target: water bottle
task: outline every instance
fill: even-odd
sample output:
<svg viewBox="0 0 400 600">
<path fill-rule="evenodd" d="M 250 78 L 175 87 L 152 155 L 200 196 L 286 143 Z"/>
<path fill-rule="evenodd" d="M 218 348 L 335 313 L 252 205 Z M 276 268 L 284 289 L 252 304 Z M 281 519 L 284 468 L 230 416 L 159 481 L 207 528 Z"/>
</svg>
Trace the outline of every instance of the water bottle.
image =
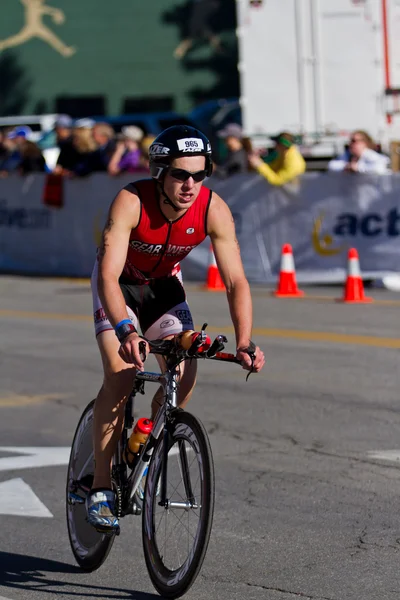
<svg viewBox="0 0 400 600">
<path fill-rule="evenodd" d="M 153 423 L 150 419 L 144 418 L 140 418 L 134 427 L 126 448 L 124 454 L 124 458 L 129 467 L 133 468 L 141 446 L 145 443 L 148 437 L 152 430 Z"/>
</svg>

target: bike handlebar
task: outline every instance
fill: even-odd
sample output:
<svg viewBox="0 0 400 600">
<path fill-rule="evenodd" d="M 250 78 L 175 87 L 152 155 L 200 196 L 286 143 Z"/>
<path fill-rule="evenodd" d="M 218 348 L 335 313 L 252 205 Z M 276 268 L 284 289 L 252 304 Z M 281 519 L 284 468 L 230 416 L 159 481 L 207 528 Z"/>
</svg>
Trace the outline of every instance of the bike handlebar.
<svg viewBox="0 0 400 600">
<path fill-rule="evenodd" d="M 145 339 L 150 349 L 150 353 L 167 356 L 173 354 L 179 359 L 192 358 L 198 359 L 203 358 L 241 364 L 234 354 L 223 352 L 227 338 L 222 335 L 217 335 L 209 347 L 204 346 L 204 340 L 199 335 L 193 342 L 189 349 L 184 349 L 179 343 L 179 337 L 168 340 L 157 340 L 153 341 Z M 255 346 L 251 341 L 249 346 L 245 351 L 254 358 Z M 144 346 L 143 342 L 140 343 Z"/>
</svg>

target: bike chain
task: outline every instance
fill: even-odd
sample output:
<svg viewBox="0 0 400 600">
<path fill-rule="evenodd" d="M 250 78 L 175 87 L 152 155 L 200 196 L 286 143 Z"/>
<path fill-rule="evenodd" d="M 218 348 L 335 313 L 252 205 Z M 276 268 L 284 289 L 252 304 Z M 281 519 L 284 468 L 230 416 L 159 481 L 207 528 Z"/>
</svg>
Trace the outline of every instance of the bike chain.
<svg viewBox="0 0 400 600">
<path fill-rule="evenodd" d="M 118 486 L 116 487 L 117 505 L 117 518 L 120 519 L 122 514 L 122 492 L 120 486 Z"/>
</svg>

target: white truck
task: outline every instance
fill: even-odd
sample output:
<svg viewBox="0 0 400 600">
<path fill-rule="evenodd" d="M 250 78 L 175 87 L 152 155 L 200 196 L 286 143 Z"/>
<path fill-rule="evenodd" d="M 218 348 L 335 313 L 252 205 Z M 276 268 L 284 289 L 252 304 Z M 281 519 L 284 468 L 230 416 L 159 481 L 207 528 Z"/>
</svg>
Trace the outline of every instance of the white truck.
<svg viewBox="0 0 400 600">
<path fill-rule="evenodd" d="M 271 134 L 286 130 L 302 136 L 302 150 L 305 155 L 334 154 L 342 150 L 351 130 L 364 129 L 388 152 L 390 140 L 400 140 L 400 0 L 237 0 L 237 9 L 242 116 L 245 133 L 260 144 Z"/>
</svg>

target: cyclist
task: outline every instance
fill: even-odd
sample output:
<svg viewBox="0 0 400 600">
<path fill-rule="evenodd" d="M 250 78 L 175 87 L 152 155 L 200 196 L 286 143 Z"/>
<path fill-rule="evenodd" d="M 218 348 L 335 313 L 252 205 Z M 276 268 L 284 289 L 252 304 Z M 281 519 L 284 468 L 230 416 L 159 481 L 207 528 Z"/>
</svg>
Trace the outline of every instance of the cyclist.
<svg viewBox="0 0 400 600">
<path fill-rule="evenodd" d="M 97 397 L 94 410 L 94 445 L 95 469 L 93 485 L 86 501 L 88 520 L 99 531 L 118 529 L 118 520 L 115 514 L 115 494 L 112 490 L 110 471 L 112 458 L 123 426 L 124 405 L 132 388 L 135 370 L 144 370 L 144 363 L 139 351 L 139 344 L 142 340 L 137 330 L 139 325 L 145 337 L 152 340 L 169 337 L 194 327 L 182 282 L 179 262 L 209 234 L 221 275 L 226 287 L 229 306 L 235 332 L 238 358 L 246 370 L 252 369 L 252 361 L 248 353 L 252 326 L 252 304 L 250 290 L 243 268 L 232 215 L 226 203 L 214 192 L 202 185 L 204 179 L 212 174 L 211 146 L 205 135 L 197 129 L 187 126 L 172 126 L 160 133 L 149 148 L 151 178 L 130 183 L 118 193 L 110 208 L 92 277 L 95 329 L 104 371 L 103 384 Z M 191 395 L 196 380 L 196 361 L 186 361 L 182 366 L 178 401 L 181 407 L 185 406 Z M 256 346 L 253 370 L 259 372 L 264 364 L 264 353 Z M 162 387 L 156 393 L 152 403 L 152 419 L 163 399 Z M 157 357 L 162 368 L 164 359 Z"/>
</svg>

